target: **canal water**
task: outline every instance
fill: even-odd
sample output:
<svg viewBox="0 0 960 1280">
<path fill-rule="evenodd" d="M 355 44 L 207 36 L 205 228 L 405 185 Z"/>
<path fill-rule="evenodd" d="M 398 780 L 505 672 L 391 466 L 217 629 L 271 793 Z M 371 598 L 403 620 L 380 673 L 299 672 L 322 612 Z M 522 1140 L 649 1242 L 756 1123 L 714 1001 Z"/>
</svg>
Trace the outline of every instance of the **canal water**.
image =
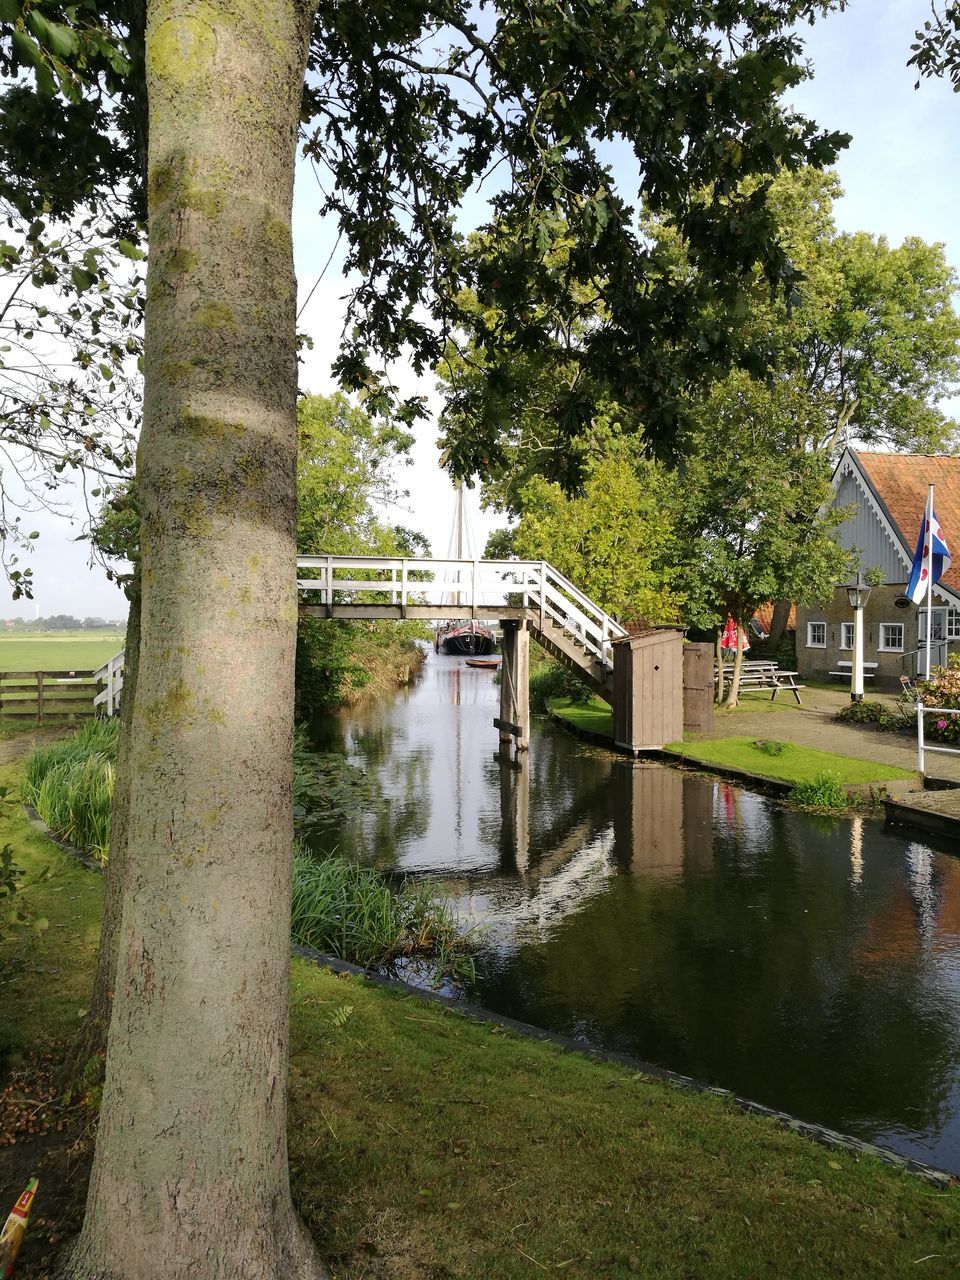
<svg viewBox="0 0 960 1280">
<path fill-rule="evenodd" d="M 536 719 L 528 761 L 519 769 L 497 757 L 498 692 L 490 673 L 432 653 L 417 685 L 391 699 L 315 726 L 317 748 L 347 755 L 354 786 L 335 821 L 311 839 L 318 852 L 335 849 L 387 871 L 432 879 L 456 904 L 461 917 L 486 929 L 470 999 L 502 1013 L 709 1081 L 806 1120 L 828 1125 L 960 1174 L 960 859 L 873 820 L 804 816 L 742 788 L 661 765 L 640 763 L 583 744 L 544 719 Z"/>
</svg>

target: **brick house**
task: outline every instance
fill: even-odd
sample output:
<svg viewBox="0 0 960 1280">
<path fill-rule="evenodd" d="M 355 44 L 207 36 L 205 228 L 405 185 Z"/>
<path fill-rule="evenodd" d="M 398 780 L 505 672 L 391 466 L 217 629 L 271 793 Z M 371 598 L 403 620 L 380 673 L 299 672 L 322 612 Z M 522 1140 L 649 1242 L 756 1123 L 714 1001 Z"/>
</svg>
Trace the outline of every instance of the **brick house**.
<svg viewBox="0 0 960 1280">
<path fill-rule="evenodd" d="M 883 585 L 872 589 L 864 614 L 864 661 L 877 664 L 875 686 L 896 687 L 902 674 L 917 675 L 919 650 L 926 645 L 926 606 L 914 606 L 904 595 L 930 482 L 935 485 L 935 509 L 954 561 L 933 593 L 932 664 L 944 664 L 947 652 L 960 650 L 960 457 L 863 452 L 848 447 L 841 458 L 833 476 L 833 507 L 857 506 L 854 514 L 838 528 L 838 538 L 844 549 L 856 551 L 862 572 L 879 567 L 884 576 Z M 854 616 L 843 584 L 838 586 L 829 600 L 797 608 L 797 668 L 804 677 L 823 677 L 836 669 L 838 661 L 852 659 Z M 919 654 L 922 675 L 924 656 Z"/>
</svg>

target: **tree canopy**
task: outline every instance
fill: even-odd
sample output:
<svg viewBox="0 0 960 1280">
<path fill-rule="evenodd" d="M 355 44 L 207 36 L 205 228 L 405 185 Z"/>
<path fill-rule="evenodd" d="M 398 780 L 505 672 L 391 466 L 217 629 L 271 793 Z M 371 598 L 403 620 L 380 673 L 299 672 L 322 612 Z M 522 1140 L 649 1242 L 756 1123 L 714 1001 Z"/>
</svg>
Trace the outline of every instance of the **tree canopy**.
<svg viewBox="0 0 960 1280">
<path fill-rule="evenodd" d="M 583 381 L 567 396 L 558 418 L 568 437 L 576 434 L 595 409 L 592 387 L 598 378 L 614 386 L 620 403 L 641 408 L 652 439 L 673 432 L 683 407 L 682 391 L 732 354 L 721 314 L 738 294 L 739 278 L 758 260 L 770 284 L 790 288 L 794 268 L 777 240 L 762 180 L 749 190 L 743 179 L 832 160 L 847 138 L 825 132 L 783 105 L 783 93 L 808 75 L 797 25 L 841 4 L 841 0 L 724 0 L 709 4 L 623 1 L 570 11 L 552 2 L 481 9 L 460 0 L 372 9 L 355 1 L 319 4 L 313 26 L 300 136 L 326 193 L 319 212 L 336 220 L 347 245 L 345 270 L 357 273 L 336 370 L 347 389 L 362 391 L 375 411 L 397 397 L 376 364 L 403 355 L 418 371 L 437 362 L 461 318 L 465 287 L 498 316 L 480 339 L 490 351 L 561 350 L 583 370 Z M 143 200 L 139 163 L 144 144 L 143 3 L 24 4 L 9 0 L 1 14 L 11 38 L 4 70 L 36 77 L 3 112 L 50 131 L 50 92 L 58 85 L 71 99 L 58 124 L 109 186 L 116 176 L 110 164 L 125 160 L 130 209 L 135 213 Z M 675 222 L 698 269 L 683 280 L 639 231 L 639 207 Z M 458 475 L 470 475 L 499 454 L 501 443 L 494 423 L 453 434 L 447 458 Z M 481 246 L 465 237 L 456 212 L 483 184 L 489 192 L 490 217 Z M 565 277 L 558 283 L 545 257 L 561 222 L 571 242 Z M 50 174 L 20 160 L 12 183 L 47 191 Z M 575 345 L 563 336 L 600 294 L 605 318 L 582 329 Z M 633 155 L 632 172 L 618 185 L 611 156 L 620 143 Z M 399 409 L 408 419 L 424 410 L 414 399 Z"/>
</svg>

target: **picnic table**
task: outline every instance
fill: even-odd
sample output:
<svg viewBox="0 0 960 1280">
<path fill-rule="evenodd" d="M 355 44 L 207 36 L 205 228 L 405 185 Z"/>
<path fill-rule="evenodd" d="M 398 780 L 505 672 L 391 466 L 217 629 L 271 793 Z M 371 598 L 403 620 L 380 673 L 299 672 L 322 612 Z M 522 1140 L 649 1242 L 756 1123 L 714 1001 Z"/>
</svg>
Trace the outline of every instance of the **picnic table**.
<svg viewBox="0 0 960 1280">
<path fill-rule="evenodd" d="M 844 677 L 848 679 L 851 677 L 852 673 L 853 664 L 852 660 L 847 660 L 839 659 L 836 664 L 837 669 L 833 670 L 828 673 L 831 677 Z M 876 669 L 878 668 L 878 662 L 863 662 L 863 679 L 867 680 L 875 678 Z"/>
<path fill-rule="evenodd" d="M 775 700 L 778 693 L 782 690 L 793 692 L 798 705 L 802 705 L 800 692 L 805 686 L 796 682 L 799 672 L 781 670 L 775 660 L 745 660 L 742 666 L 740 680 L 740 688 L 744 691 L 755 689 L 771 689 L 771 700 Z M 732 674 L 732 666 L 724 669 L 728 677 Z"/>
</svg>

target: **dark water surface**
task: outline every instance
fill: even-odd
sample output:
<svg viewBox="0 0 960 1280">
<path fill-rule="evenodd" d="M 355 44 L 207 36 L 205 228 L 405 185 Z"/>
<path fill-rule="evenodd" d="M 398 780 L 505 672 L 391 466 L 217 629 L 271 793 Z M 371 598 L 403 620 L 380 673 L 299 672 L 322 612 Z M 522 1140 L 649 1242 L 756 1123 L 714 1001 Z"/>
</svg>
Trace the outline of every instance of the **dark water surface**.
<svg viewBox="0 0 960 1280">
<path fill-rule="evenodd" d="M 317 841 L 380 867 L 436 879 L 464 916 L 488 929 L 470 998 L 494 1010 L 708 1080 L 794 1115 L 896 1148 L 942 1168 L 960 1170 L 960 859 L 865 819 L 824 819 L 800 815 L 740 788 L 591 748 L 538 719 L 528 760 L 521 770 L 496 758 L 498 692 L 489 673 L 432 653 L 418 686 L 390 700 L 317 727 L 319 747 L 342 751 L 367 774 L 367 794 L 342 827 Z"/>
</svg>

